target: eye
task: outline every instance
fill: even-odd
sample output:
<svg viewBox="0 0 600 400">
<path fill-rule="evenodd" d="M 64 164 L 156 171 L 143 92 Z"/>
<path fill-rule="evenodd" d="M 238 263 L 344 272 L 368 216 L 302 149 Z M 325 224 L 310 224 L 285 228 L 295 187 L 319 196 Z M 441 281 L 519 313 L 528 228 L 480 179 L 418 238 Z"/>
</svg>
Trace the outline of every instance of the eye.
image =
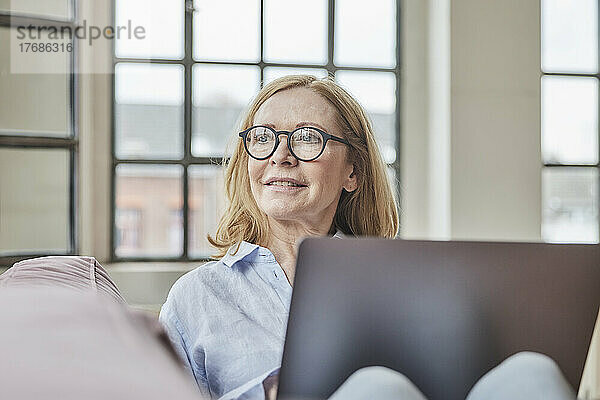
<svg viewBox="0 0 600 400">
<path fill-rule="evenodd" d="M 260 133 L 255 136 L 255 140 L 260 143 L 265 143 L 269 140 L 268 135 L 267 135 L 264 133 Z"/>
<path fill-rule="evenodd" d="M 268 129 L 264 128 L 260 127 L 262 128 L 255 128 L 251 133 L 250 137 L 250 141 L 256 144 L 265 144 L 270 143 L 273 139 L 273 135 Z"/>
<path fill-rule="evenodd" d="M 304 143 L 316 143 L 320 142 L 320 134 L 316 131 L 312 129 L 301 129 L 300 131 L 299 140 Z"/>
</svg>

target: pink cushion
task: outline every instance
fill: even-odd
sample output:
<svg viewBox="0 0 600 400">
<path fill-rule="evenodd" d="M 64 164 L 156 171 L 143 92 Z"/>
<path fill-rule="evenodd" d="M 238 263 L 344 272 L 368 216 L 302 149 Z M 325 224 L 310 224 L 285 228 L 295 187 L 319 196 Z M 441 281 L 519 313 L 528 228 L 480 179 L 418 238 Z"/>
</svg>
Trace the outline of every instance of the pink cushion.
<svg viewBox="0 0 600 400">
<path fill-rule="evenodd" d="M 92 257 L 53 256 L 25 260 L 16 264 L 0 276 L 0 341 L 2 348 L 0 355 L 0 399 L 32 400 L 41 398 L 71 400 L 137 399 L 154 400 L 176 399 L 181 400 L 196 400 L 200 397 L 194 380 L 183 368 L 162 328 L 156 319 L 144 313 L 130 310 L 106 270 Z"/>
<path fill-rule="evenodd" d="M 40 399 L 85 400 L 129 400 L 133 399 L 156 400 L 199 400 L 196 384 L 143 321 L 131 314 L 126 306 L 96 293 L 84 293 L 65 288 L 31 287 L 0 288 L 0 341 L 2 345 L 0 360 L 0 399 L 36 400 Z"/>
<path fill-rule="evenodd" d="M 18 287 L 45 286 L 71 288 L 80 291 L 91 291 L 107 295 L 120 302 L 125 302 L 119 290 L 104 268 L 93 257 L 71 256 L 50 256 L 25 260 L 15 264 L 0 276 L 0 287 Z"/>
</svg>

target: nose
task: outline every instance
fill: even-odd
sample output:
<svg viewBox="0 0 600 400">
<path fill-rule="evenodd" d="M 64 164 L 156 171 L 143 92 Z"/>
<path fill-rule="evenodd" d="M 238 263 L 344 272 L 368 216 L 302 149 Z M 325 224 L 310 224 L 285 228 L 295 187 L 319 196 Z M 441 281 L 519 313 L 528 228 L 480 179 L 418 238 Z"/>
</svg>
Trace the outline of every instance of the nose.
<svg viewBox="0 0 600 400">
<path fill-rule="evenodd" d="M 297 165 L 298 161 L 290 152 L 287 143 L 288 137 L 284 134 L 279 134 L 284 137 L 278 136 L 281 138 L 279 143 L 275 151 L 270 158 L 270 163 L 277 165 L 287 165 L 292 166 Z"/>
</svg>

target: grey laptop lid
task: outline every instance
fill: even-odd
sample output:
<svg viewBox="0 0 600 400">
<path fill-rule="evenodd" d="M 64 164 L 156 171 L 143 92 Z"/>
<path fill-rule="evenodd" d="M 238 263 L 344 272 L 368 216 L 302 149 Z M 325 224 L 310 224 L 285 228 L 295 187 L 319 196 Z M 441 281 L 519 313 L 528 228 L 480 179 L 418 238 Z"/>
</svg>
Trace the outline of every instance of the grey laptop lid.
<svg viewBox="0 0 600 400">
<path fill-rule="evenodd" d="M 297 268 L 279 385 L 279 399 L 298 398 L 322 399 L 331 395 L 340 384 L 357 369 L 371 365 L 383 365 L 405 374 L 431 400 L 463 399 L 477 380 L 490 369 L 512 354 L 526 350 L 546 354 L 556 361 L 573 387 L 578 387 L 600 302 L 600 246 L 517 243 L 443 242 L 366 239 L 307 239 L 302 242 L 298 254 Z"/>
</svg>

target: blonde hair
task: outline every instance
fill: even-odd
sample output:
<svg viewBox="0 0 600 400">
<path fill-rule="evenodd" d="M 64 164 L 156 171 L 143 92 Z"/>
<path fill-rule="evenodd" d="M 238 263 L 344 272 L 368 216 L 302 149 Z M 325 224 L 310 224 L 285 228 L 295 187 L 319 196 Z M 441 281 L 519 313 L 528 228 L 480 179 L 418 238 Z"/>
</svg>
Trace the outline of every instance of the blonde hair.
<svg viewBox="0 0 600 400">
<path fill-rule="evenodd" d="M 357 175 L 357 189 L 351 192 L 343 190 L 334 217 L 330 233 L 339 230 L 346 234 L 357 236 L 370 236 L 392 238 L 397 235 L 399 226 L 397 205 L 386 172 L 386 167 L 379 152 L 371 125 L 364 110 L 353 97 L 329 78 L 321 79 L 306 75 L 292 75 L 277 79 L 265 86 L 251 103 L 241 123 L 240 131 L 251 127 L 257 112 L 264 102 L 276 93 L 288 89 L 300 87 L 308 88 L 328 99 L 337 110 L 338 124 L 344 136 L 350 142 L 348 154 L 349 159 L 354 165 L 354 171 Z M 243 142 L 239 140 L 231 158 L 226 164 L 225 185 L 227 207 L 219 222 L 215 236 L 208 235 L 208 240 L 218 251 L 217 257 L 222 257 L 231 246 L 245 241 L 265 246 L 269 235 L 269 226 L 266 216 L 259 208 L 251 192 L 247 165 L 249 157 L 244 149 Z"/>
</svg>

